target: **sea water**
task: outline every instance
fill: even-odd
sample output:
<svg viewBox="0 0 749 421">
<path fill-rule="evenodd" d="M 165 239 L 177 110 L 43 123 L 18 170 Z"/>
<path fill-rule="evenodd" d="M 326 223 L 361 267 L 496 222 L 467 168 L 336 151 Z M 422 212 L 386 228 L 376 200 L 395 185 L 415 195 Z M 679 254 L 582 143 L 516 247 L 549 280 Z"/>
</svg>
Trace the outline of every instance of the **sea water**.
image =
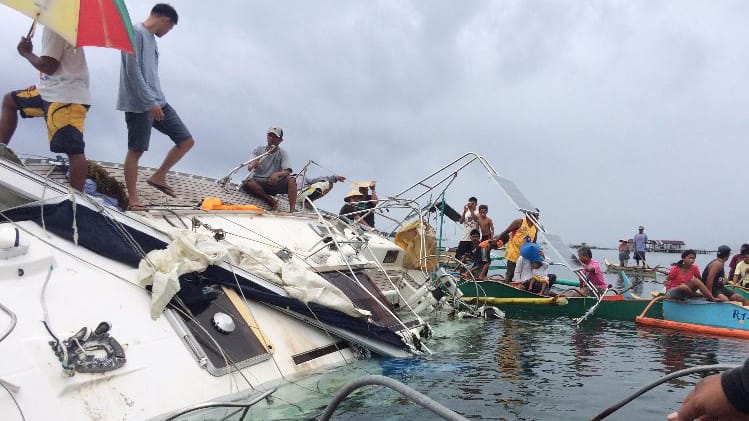
<svg viewBox="0 0 749 421">
<path fill-rule="evenodd" d="M 586 420 L 668 373 L 693 366 L 713 364 L 741 364 L 749 355 L 749 341 L 639 326 L 632 322 L 603 320 L 591 318 L 578 326 L 569 318 L 543 318 L 525 314 L 522 319 L 479 320 L 475 319 L 442 321 L 434 324 L 434 337 L 428 342 L 434 354 L 407 359 L 375 359 L 360 361 L 311 379 L 291 383 L 279 390 L 276 411 L 254 409 L 247 419 L 313 419 L 320 414 L 337 390 L 347 382 L 367 374 L 381 374 L 400 381 L 470 419 L 505 420 Z M 436 416 L 393 391 L 380 387 L 367 387 L 351 395 L 335 412 L 333 420 L 434 420 Z M 610 416 L 610 420 L 661 419 L 677 408 L 701 375 L 690 375 L 658 386 Z M 666 265 L 678 259 L 679 255 L 651 253 L 647 256 L 651 265 Z M 643 281 L 641 293 L 662 289 L 662 274 L 655 283 L 651 280 Z M 593 250 L 594 258 L 603 261 L 604 254 L 613 264 L 617 252 Z M 701 269 L 713 257 L 701 254 L 697 259 Z M 616 284 L 618 275 L 606 274 L 608 282 Z M 204 413 L 199 419 L 218 419 Z"/>
</svg>

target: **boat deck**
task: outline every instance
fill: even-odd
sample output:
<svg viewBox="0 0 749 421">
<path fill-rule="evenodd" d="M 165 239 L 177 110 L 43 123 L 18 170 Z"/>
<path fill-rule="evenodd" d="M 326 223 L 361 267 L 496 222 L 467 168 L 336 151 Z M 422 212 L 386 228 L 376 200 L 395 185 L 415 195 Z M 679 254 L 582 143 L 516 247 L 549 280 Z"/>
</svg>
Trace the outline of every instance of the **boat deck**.
<svg viewBox="0 0 749 421">
<path fill-rule="evenodd" d="M 228 184 L 226 190 L 220 186 L 217 179 L 172 171 L 168 173 L 167 179 L 169 184 L 174 190 L 176 197 L 172 197 L 149 185 L 146 181 L 157 169 L 149 167 L 139 167 L 138 178 L 138 193 L 142 202 L 148 206 L 153 207 L 191 208 L 198 207 L 201 201 L 207 197 L 215 197 L 220 199 L 225 203 L 254 205 L 266 210 L 271 209 L 265 202 L 240 190 L 235 182 Z M 26 167 L 39 175 L 44 176 L 62 185 L 69 186 L 67 175 L 67 166 L 56 160 L 39 158 L 21 159 Z M 109 175 L 121 183 L 124 189 L 124 168 L 123 164 L 101 161 L 91 161 L 105 169 Z M 286 195 L 276 195 L 279 202 L 279 211 L 288 211 L 289 205 Z M 307 212 L 298 207 L 297 212 Z"/>
</svg>

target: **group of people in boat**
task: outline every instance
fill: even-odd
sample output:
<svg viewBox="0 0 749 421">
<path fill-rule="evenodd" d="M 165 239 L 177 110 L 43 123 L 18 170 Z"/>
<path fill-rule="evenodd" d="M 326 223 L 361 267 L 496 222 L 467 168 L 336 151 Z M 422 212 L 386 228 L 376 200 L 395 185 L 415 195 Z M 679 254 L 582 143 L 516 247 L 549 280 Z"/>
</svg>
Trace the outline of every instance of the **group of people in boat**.
<svg viewBox="0 0 749 421">
<path fill-rule="evenodd" d="M 486 214 L 488 207 L 480 205 L 484 212 L 476 212 L 477 199 L 471 196 L 460 218 L 467 236 L 459 242 L 455 257 L 465 265 L 464 275 L 468 273 L 476 280 L 486 280 L 491 262 L 490 251 L 505 246 L 506 274 L 502 277 L 491 277 L 492 280 L 505 282 L 538 294 L 551 295 L 550 289 L 556 279 L 554 275 L 547 273 L 549 262 L 537 242 L 539 210 L 527 212 L 524 217 L 513 221 L 498 236 L 493 236 L 493 224 Z M 701 272 L 695 263 L 696 253 L 693 249 L 684 251 L 679 261 L 673 264 L 664 282 L 667 288 L 666 295 L 670 298 L 680 300 L 701 296 L 711 301 L 735 301 L 748 304 L 741 295 L 728 289 L 725 284 L 729 279 L 741 286 L 749 286 L 749 244 L 744 244 L 729 266 L 729 276 L 725 274 L 725 263 L 730 259 L 731 249 L 724 245 L 719 247 L 716 256 Z M 572 290 L 571 294 L 583 296 L 593 295 L 588 284 L 602 293 L 606 291 L 607 284 L 599 262 L 594 259 L 590 247 L 578 247 L 577 256 L 588 283 L 581 283 L 581 287 Z M 637 260 L 645 261 L 644 246 L 648 239 L 640 225 L 636 243 L 642 243 L 641 255 L 636 247 Z"/>
<path fill-rule="evenodd" d="M 523 218 L 514 219 L 499 235 L 494 236 L 494 223 L 488 216 L 488 205 L 479 205 L 476 197 L 469 197 L 459 221 L 464 227 L 464 235 L 458 244 L 455 257 L 463 266 L 462 274 L 478 280 L 486 280 L 491 263 L 490 251 L 505 246 L 505 256 L 506 270 L 505 275 L 491 278 L 493 280 L 510 283 L 517 287 L 543 295 L 552 295 L 551 288 L 556 280 L 556 275 L 548 273 L 549 261 L 545 256 L 542 248 L 537 242 L 539 213 L 538 209 L 528 211 Z M 606 288 L 606 283 L 599 263 L 593 259 L 591 248 L 581 247 L 578 251 L 578 256 L 586 276 L 593 286 L 603 292 Z M 584 283 L 580 288 L 571 290 L 570 294 L 585 296 L 593 294 Z"/>
<path fill-rule="evenodd" d="M 729 267 L 728 277 L 726 276 L 725 263 L 729 260 L 731 253 L 730 247 L 723 245 L 718 248 L 716 256 L 701 272 L 695 262 L 696 256 L 696 250 L 685 250 L 682 254 L 680 260 L 673 264 L 665 280 L 667 297 L 676 300 L 684 300 L 690 298 L 702 297 L 710 301 L 731 301 L 740 302 L 744 305 L 749 304 L 749 300 L 745 300 L 743 296 L 727 288 L 726 284 L 729 279 L 739 286 L 749 286 L 749 244 L 742 244 L 739 254 L 734 256 Z"/>
</svg>

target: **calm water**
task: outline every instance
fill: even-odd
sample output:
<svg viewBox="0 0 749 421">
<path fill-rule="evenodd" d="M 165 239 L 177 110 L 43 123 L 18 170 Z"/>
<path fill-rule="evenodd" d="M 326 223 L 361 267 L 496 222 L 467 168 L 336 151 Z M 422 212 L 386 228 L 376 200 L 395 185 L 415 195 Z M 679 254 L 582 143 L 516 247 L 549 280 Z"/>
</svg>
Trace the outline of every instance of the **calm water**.
<svg viewBox="0 0 749 421">
<path fill-rule="evenodd" d="M 279 391 L 277 402 L 294 402 L 298 407 L 290 406 L 275 412 L 253 411 L 256 419 L 311 419 L 318 415 L 341 385 L 363 374 L 382 374 L 401 381 L 471 419 L 510 420 L 585 420 L 617 402 L 646 384 L 668 373 L 692 366 L 721 363 L 739 365 L 749 354 L 749 341 L 694 335 L 688 333 L 641 327 L 632 323 L 590 319 L 578 327 L 568 318 L 545 319 L 529 316 L 523 319 L 446 321 L 435 325 L 435 335 L 431 345 L 434 355 L 406 360 L 378 359 L 359 362 L 321 377 L 290 386 L 287 391 Z M 350 398 L 334 413 L 337 420 L 436 419 L 430 412 L 412 404 L 396 393 L 382 388 L 367 388 Z M 658 387 L 621 409 L 609 418 L 613 420 L 662 419 L 677 407 L 699 377 L 695 375 L 673 381 Z M 672 262 L 677 255 L 652 255 L 653 264 Z M 657 283 L 645 283 L 644 290 L 659 288 Z M 711 257 L 701 255 L 699 260 L 701 268 Z M 616 283 L 615 275 L 608 280 Z M 617 254 L 611 251 L 609 260 Z"/>
</svg>

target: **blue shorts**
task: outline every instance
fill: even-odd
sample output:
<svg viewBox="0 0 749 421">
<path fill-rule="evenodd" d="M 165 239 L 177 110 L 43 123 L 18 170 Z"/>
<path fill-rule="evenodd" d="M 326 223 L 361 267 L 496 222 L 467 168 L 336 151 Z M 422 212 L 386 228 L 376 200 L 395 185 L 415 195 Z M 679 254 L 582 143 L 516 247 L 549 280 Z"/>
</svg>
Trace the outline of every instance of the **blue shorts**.
<svg viewBox="0 0 749 421">
<path fill-rule="evenodd" d="M 155 121 L 148 111 L 141 113 L 124 112 L 128 131 L 128 149 L 131 150 L 141 152 L 148 150 L 150 141 L 151 129 L 155 128 L 162 133 L 167 135 L 176 145 L 191 138 L 192 136 L 176 112 L 168 103 L 161 107 L 165 117 L 160 121 Z"/>
</svg>

